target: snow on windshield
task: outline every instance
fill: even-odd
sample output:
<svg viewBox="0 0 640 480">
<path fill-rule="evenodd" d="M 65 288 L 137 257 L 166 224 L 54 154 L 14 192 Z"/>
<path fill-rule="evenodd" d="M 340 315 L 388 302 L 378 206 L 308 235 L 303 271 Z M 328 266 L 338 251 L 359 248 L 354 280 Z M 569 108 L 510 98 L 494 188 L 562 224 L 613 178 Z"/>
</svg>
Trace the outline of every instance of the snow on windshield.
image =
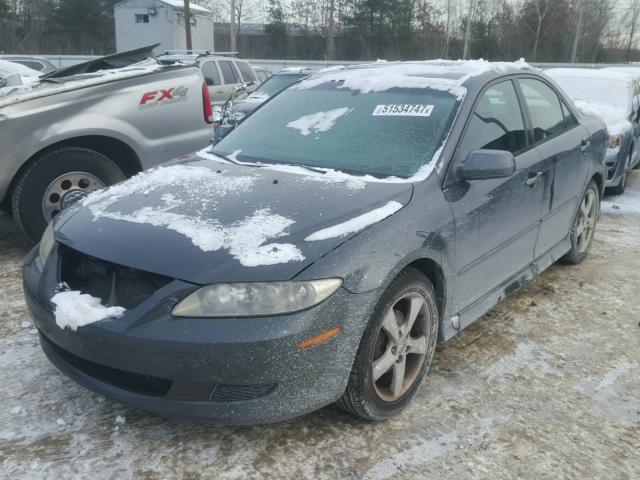
<svg viewBox="0 0 640 480">
<path fill-rule="evenodd" d="M 84 294 L 79 291 L 66 290 L 57 293 L 51 298 L 51 302 L 56 305 L 54 313 L 56 323 L 61 329 L 68 328 L 75 331 L 80 327 L 100 321 L 109 318 L 119 317 L 125 313 L 127 309 L 117 306 L 107 307 L 101 304 L 101 300 L 88 294 Z M 62 284 L 58 287 L 62 289 L 68 288 L 67 284 Z"/>
<path fill-rule="evenodd" d="M 630 129 L 631 125 L 628 118 L 631 111 L 632 85 L 631 79 L 624 73 L 592 69 L 550 69 L 545 72 L 554 79 L 573 100 L 576 106 L 583 113 L 589 115 L 596 115 L 604 120 L 610 133 L 617 134 L 622 133 Z"/>
<path fill-rule="evenodd" d="M 305 241 L 317 241 L 344 236 L 353 233 L 357 232 L 390 216 L 402 208 L 402 204 L 396 201 L 390 201 L 385 205 L 370 211 L 339 224 L 318 231 L 305 238 Z"/>
<path fill-rule="evenodd" d="M 305 136 L 309 135 L 313 131 L 316 133 L 325 132 L 331 129 L 338 118 L 348 113 L 352 109 L 345 107 L 324 112 L 320 112 L 303 116 L 294 121 L 288 122 L 287 127 L 295 129 L 299 131 L 301 135 Z"/>
<path fill-rule="evenodd" d="M 249 174 L 244 176 L 228 176 L 206 167 L 194 165 L 170 165 L 141 173 L 129 180 L 106 189 L 93 193 L 82 201 L 82 205 L 88 207 L 95 221 L 102 218 L 139 224 L 145 224 L 168 229 L 183 235 L 204 252 L 210 252 L 225 249 L 243 265 L 249 267 L 299 261 L 306 259 L 298 248 L 291 244 L 271 242 L 286 234 L 286 230 L 294 221 L 280 215 L 273 214 L 267 209 L 260 209 L 238 222 L 229 225 L 209 216 L 216 209 L 217 199 L 237 195 L 240 202 L 241 196 L 249 192 L 256 178 Z M 117 208 L 119 199 L 132 196 L 140 197 L 133 210 L 123 211 Z M 155 199 L 145 200 L 152 192 L 167 190 L 171 187 L 181 187 L 162 195 L 159 202 Z"/>
</svg>

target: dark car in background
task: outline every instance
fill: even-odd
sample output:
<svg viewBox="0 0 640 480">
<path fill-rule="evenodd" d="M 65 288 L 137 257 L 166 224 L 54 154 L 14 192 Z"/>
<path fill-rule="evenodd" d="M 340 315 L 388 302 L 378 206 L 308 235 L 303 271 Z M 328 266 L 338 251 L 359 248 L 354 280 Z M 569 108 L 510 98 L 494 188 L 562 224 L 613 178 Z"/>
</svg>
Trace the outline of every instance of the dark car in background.
<svg viewBox="0 0 640 480">
<path fill-rule="evenodd" d="M 216 145 L 180 162 L 160 167 L 86 198 L 59 215 L 24 263 L 24 291 L 45 353 L 58 368 L 84 386 L 125 403 L 156 412 L 221 423 L 266 423 L 290 418 L 334 402 L 363 419 L 381 420 L 400 413 L 414 397 L 429 368 L 437 341 L 446 341 L 560 258 L 574 264 L 582 261 L 590 249 L 604 185 L 605 126 L 599 119 L 583 116 L 547 77 L 522 63 L 499 64 L 476 62 L 377 63 L 313 75 L 290 87 L 254 113 Z"/>
</svg>

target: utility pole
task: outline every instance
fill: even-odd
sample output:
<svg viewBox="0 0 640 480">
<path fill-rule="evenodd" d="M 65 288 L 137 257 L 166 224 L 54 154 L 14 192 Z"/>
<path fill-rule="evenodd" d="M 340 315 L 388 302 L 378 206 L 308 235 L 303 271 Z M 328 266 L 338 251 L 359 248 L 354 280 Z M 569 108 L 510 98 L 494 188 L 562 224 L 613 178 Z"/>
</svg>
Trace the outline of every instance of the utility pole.
<svg viewBox="0 0 640 480">
<path fill-rule="evenodd" d="M 329 11 L 328 23 L 327 28 L 327 35 L 326 50 L 327 60 L 335 60 L 335 23 L 334 18 L 335 4 L 335 0 L 330 0 Z"/>
<path fill-rule="evenodd" d="M 236 11 L 235 0 L 231 0 L 231 6 L 230 29 L 230 51 L 235 52 L 236 50 Z"/>
<path fill-rule="evenodd" d="M 186 37 L 186 50 L 192 50 L 191 22 L 190 4 L 189 0 L 184 0 L 184 17 Z"/>
<path fill-rule="evenodd" d="M 583 13 L 584 9 L 583 0 L 578 0 L 578 17 L 576 29 L 573 43 L 571 59 L 571 63 L 576 63 L 577 59 L 577 54 L 583 19 Z"/>
<path fill-rule="evenodd" d="M 468 59 L 470 46 L 470 42 L 471 26 L 474 7 L 474 0 L 469 0 L 469 7 L 466 24 L 463 52 L 463 60 Z"/>
</svg>

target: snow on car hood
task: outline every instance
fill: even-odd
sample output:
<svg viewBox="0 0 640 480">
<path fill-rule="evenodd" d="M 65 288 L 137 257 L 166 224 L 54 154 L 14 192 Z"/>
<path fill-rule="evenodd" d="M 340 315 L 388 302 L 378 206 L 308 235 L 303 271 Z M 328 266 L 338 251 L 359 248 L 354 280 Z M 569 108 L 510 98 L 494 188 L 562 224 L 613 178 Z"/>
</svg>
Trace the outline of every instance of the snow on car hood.
<svg viewBox="0 0 640 480">
<path fill-rule="evenodd" d="M 622 134 L 628 131 L 632 128 L 632 124 L 624 114 L 617 109 L 602 103 L 596 103 L 583 100 L 575 99 L 574 103 L 576 107 L 584 115 L 597 117 L 604 121 L 607 127 L 607 131 L 612 135 Z"/>
<path fill-rule="evenodd" d="M 290 279 L 303 269 L 356 234 L 400 210 L 411 199 L 412 183 L 349 181 L 343 176 L 315 172 L 301 173 L 301 168 L 291 171 L 252 166 L 237 165 L 221 160 L 194 157 L 188 161 L 164 166 L 143 173 L 111 188 L 96 192 L 64 213 L 55 224 L 57 240 L 81 252 L 110 262 L 199 284 L 244 281 L 281 281 Z"/>
</svg>

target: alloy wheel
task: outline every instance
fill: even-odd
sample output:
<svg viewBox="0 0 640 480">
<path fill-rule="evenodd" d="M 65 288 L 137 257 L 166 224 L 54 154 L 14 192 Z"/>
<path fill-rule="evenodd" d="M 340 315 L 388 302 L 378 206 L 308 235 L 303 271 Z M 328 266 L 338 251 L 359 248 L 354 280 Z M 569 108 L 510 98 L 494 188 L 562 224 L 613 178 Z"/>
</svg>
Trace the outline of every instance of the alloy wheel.
<svg viewBox="0 0 640 480">
<path fill-rule="evenodd" d="M 582 253 L 587 249 L 592 238 L 595 226 L 597 214 L 597 207 L 596 194 L 593 190 L 589 189 L 586 193 L 581 202 L 575 230 L 575 238 L 578 251 Z"/>
<path fill-rule="evenodd" d="M 410 292 L 399 298 L 385 314 L 376 343 L 372 365 L 372 377 L 376 393 L 383 401 L 390 402 L 396 401 L 409 391 L 416 381 L 425 361 L 429 343 L 430 327 L 431 320 L 427 302 L 423 295 L 417 292 Z"/>
<path fill-rule="evenodd" d="M 42 206 L 42 211 L 45 219 L 48 223 L 63 210 L 85 197 L 90 193 L 96 190 L 102 189 L 106 186 L 103 181 L 91 174 L 84 172 L 70 172 L 60 176 L 51 182 L 48 186 L 43 197 Z"/>
</svg>

